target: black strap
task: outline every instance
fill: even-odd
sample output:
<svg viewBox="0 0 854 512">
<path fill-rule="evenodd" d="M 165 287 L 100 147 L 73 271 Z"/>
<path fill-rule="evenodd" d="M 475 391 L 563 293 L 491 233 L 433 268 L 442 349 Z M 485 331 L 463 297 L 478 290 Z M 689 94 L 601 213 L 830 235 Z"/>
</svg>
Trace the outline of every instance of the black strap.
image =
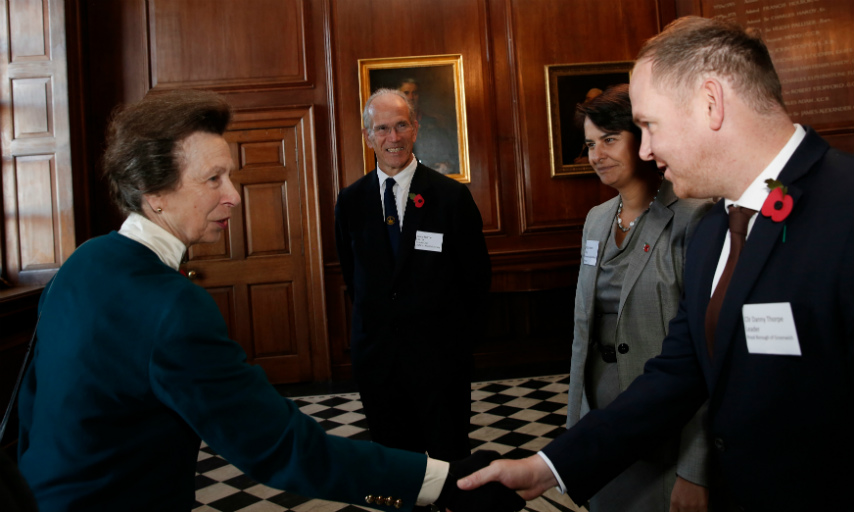
<svg viewBox="0 0 854 512">
<path fill-rule="evenodd" d="M 37 323 L 30 341 L 12 393 L 3 418 L 0 424 L 0 440 L 2 440 L 13 409 L 15 404 L 20 387 L 29 362 L 30 355 L 35 344 L 38 321 L 37 319 Z"/>
<path fill-rule="evenodd" d="M 24 375 L 28 366 L 29 360 L 37 339 L 37 330 L 41 315 L 41 311 L 39 311 L 36 324 L 21 366 L 16 382 L 0 426 L 0 443 L 2 441 L 6 428 L 11 416 Z M 56 276 L 51 280 L 45 294 L 49 294 Z"/>
</svg>

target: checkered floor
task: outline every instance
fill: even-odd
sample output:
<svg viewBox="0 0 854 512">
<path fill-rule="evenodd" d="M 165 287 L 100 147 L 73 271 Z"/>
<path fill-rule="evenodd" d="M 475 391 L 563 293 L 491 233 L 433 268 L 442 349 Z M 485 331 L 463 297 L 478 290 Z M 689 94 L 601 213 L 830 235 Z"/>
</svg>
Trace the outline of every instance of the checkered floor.
<svg viewBox="0 0 854 512">
<path fill-rule="evenodd" d="M 492 449 L 509 458 L 522 458 L 533 454 L 565 430 L 568 375 L 553 376 L 486 382 L 472 384 L 472 410 L 470 440 L 473 449 Z M 254 482 L 203 444 L 198 460 L 196 482 L 196 505 L 193 512 L 358 512 L 372 509 L 308 498 L 274 489 Z M 370 439 L 358 393 L 344 394 L 293 398 L 303 412 L 310 415 L 331 434 L 357 439 Z M 578 507 L 568 497 L 551 490 L 539 498 L 528 502 L 526 510 L 537 512 L 552 512 L 587 511 L 582 507 Z"/>
</svg>

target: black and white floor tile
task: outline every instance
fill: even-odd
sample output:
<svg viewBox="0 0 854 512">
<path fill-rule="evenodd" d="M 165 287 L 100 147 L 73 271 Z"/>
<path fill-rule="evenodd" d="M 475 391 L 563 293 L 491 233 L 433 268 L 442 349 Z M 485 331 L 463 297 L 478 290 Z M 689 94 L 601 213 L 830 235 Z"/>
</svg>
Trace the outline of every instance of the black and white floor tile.
<svg viewBox="0 0 854 512">
<path fill-rule="evenodd" d="M 497 451 L 507 458 L 522 458 L 533 454 L 565 430 L 568 375 L 551 376 L 473 383 L 472 388 L 472 410 L 470 439 L 473 449 L 489 449 Z M 199 454 L 196 481 L 196 512 L 355 512 L 373 509 L 308 498 L 274 489 L 254 482 L 203 444 Z M 310 415 L 331 434 L 358 439 L 370 439 L 358 393 L 293 398 L 303 412 Z M 587 511 L 572 502 L 569 498 L 552 489 L 538 499 L 528 502 L 526 510 L 536 512 L 554 512 Z"/>
</svg>

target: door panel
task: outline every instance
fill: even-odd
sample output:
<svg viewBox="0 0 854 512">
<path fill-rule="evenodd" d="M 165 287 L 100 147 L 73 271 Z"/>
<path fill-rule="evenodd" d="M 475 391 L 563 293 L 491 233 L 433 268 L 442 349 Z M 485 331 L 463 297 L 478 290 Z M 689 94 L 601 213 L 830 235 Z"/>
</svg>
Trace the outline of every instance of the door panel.
<svg viewBox="0 0 854 512">
<path fill-rule="evenodd" d="M 302 118 L 243 121 L 238 116 L 225 135 L 237 167 L 231 178 L 241 195 L 242 204 L 233 210 L 227 234 L 217 244 L 203 244 L 191 247 L 185 270 L 194 272 L 193 279 L 212 294 L 229 326 L 229 332 L 243 347 L 250 363 L 261 365 L 272 383 L 296 382 L 312 380 L 312 314 L 308 309 L 309 299 L 304 231 L 308 213 L 303 198 L 309 196 L 306 186 L 302 138 Z"/>
</svg>

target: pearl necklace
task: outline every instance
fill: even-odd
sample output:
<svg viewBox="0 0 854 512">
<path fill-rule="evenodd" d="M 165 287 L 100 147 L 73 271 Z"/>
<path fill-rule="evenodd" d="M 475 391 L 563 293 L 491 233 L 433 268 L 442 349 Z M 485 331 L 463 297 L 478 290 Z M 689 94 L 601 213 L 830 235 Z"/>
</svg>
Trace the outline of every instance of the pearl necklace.
<svg viewBox="0 0 854 512">
<path fill-rule="evenodd" d="M 660 186 L 653 198 L 650 202 L 648 208 L 645 210 L 632 221 L 630 222 L 628 227 L 624 227 L 622 224 L 620 215 L 621 215 L 623 204 L 621 197 L 618 208 L 616 215 L 616 220 L 617 226 L 621 231 L 625 233 L 632 229 L 636 223 L 644 213 L 646 213 L 655 201 L 660 190 Z"/>
</svg>

